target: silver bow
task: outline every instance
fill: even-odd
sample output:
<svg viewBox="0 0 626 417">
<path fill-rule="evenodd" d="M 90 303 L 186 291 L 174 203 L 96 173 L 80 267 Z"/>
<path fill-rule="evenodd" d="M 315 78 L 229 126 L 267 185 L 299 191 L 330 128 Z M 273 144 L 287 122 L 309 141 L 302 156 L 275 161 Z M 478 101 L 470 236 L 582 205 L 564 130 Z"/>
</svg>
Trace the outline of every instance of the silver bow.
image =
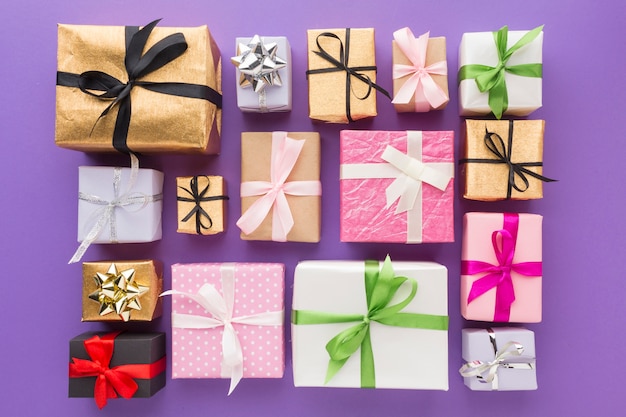
<svg viewBox="0 0 626 417">
<path fill-rule="evenodd" d="M 239 82 L 242 88 L 252 87 L 256 93 L 262 93 L 267 86 L 282 86 L 282 82 L 278 71 L 287 65 L 286 61 L 276 56 L 278 47 L 275 42 L 265 44 L 259 35 L 255 35 L 248 44 L 239 43 L 237 50 L 237 56 L 231 58 L 231 62 L 238 67 L 241 74 Z"/>
</svg>

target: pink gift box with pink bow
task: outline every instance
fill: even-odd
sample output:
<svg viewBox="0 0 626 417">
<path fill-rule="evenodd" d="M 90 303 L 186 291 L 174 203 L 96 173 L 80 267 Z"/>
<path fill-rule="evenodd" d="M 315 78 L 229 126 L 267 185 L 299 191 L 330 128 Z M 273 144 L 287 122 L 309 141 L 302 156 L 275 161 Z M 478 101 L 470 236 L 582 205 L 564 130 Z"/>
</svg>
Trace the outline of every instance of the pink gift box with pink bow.
<svg viewBox="0 0 626 417">
<path fill-rule="evenodd" d="M 436 242 L 454 242 L 453 202 L 454 198 L 454 131 L 367 131 L 345 130 L 341 133 L 340 156 L 341 169 L 340 192 L 340 237 L 343 242 L 419 243 Z"/>
<path fill-rule="evenodd" d="M 499 213 L 467 213 L 464 217 L 464 225 L 462 245 L 461 284 L 461 313 L 465 319 L 493 322 L 511 322 L 534 323 L 542 321 L 542 216 L 537 214 Z"/>
<path fill-rule="evenodd" d="M 172 378 L 231 378 L 229 395 L 242 378 L 282 378 L 284 370 L 284 338 L 283 334 L 284 308 L 284 265 L 273 263 L 198 263 L 172 265 L 172 290 L 161 295 L 172 295 Z"/>
</svg>

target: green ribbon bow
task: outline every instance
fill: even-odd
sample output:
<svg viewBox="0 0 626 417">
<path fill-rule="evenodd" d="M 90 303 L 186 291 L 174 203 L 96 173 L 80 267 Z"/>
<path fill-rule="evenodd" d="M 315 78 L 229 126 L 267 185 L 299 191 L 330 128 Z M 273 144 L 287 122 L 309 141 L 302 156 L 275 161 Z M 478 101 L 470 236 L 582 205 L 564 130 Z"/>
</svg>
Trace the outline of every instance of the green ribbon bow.
<svg viewBox="0 0 626 417">
<path fill-rule="evenodd" d="M 498 66 L 494 67 L 478 64 L 471 64 L 462 66 L 459 71 L 459 84 L 462 80 L 469 79 L 475 79 L 478 88 L 480 92 L 489 92 L 489 96 L 488 100 L 489 106 L 497 119 L 501 119 L 503 112 L 507 110 L 508 106 L 508 96 L 505 79 L 505 71 L 520 76 L 542 78 L 542 63 L 523 64 L 511 66 L 506 65 L 510 57 L 519 49 L 533 41 L 543 29 L 543 24 L 525 34 L 520 40 L 507 50 L 508 29 L 507 25 L 493 33 L 499 60 Z"/>
<path fill-rule="evenodd" d="M 389 255 L 387 256 L 380 270 L 378 261 L 365 261 L 365 286 L 368 311 L 367 315 L 353 314 L 338 314 L 325 312 L 305 310 L 292 310 L 292 323 L 299 325 L 315 324 L 348 323 L 357 322 L 359 323 L 342 331 L 334 337 L 327 343 L 326 348 L 330 357 L 325 380 L 325 384 L 330 381 L 357 350 L 361 347 L 361 388 L 375 388 L 375 377 L 374 358 L 370 334 L 370 323 L 374 321 L 384 325 L 408 328 L 436 330 L 448 330 L 448 316 L 443 316 L 401 312 L 415 297 L 417 290 L 417 283 L 416 279 L 399 276 L 395 276 Z M 411 284 L 411 292 L 405 299 L 394 305 L 389 304 L 401 285 L 407 282 Z"/>
</svg>

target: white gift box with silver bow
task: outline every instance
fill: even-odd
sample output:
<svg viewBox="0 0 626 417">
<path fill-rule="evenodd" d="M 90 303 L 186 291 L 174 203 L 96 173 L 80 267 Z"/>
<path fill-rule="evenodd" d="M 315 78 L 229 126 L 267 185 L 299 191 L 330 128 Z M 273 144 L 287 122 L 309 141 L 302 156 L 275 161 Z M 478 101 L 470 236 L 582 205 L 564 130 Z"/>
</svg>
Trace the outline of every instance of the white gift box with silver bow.
<svg viewBox="0 0 626 417">
<path fill-rule="evenodd" d="M 163 186 L 163 173 L 152 169 L 138 169 L 136 180 L 129 190 L 129 182 L 131 175 L 131 168 L 98 167 L 80 166 L 79 171 L 78 229 L 78 241 L 82 242 L 98 222 L 102 221 L 103 225 L 94 243 L 129 243 L 150 242 L 161 239 L 162 233 L 162 202 L 160 198 Z M 107 219 L 106 208 L 111 205 L 115 205 L 111 209 L 111 214 Z"/>
<path fill-rule="evenodd" d="M 464 382 L 466 386 L 475 391 L 497 391 L 536 390 L 537 386 L 535 356 L 536 358 L 534 332 L 523 328 L 502 327 L 490 329 L 462 329 L 462 355 L 464 363 L 474 362 L 474 366 L 479 366 L 478 361 L 482 362 L 484 372 L 481 377 L 475 376 L 464 377 Z M 490 365 L 495 372 L 494 381 L 486 381 L 484 377 L 488 375 Z M 524 348 L 520 351 L 511 350 L 513 345 Z M 500 364 L 494 363 L 498 355 L 500 359 Z M 504 351 L 512 352 L 515 354 L 508 354 Z M 492 341 L 495 341 L 495 347 Z"/>
<path fill-rule="evenodd" d="M 257 93 L 251 85 L 244 87 L 240 84 L 241 76 L 241 72 L 238 68 L 236 71 L 236 82 L 237 102 L 239 109 L 245 112 L 284 112 L 291 111 L 292 107 L 292 71 L 291 50 L 290 45 L 286 37 L 263 36 L 260 38 L 264 45 L 268 45 L 274 43 L 277 45 L 276 56 L 286 62 L 286 66 L 277 71 L 280 78 L 280 85 L 266 85 L 262 92 Z M 250 37 L 236 37 L 237 53 L 239 56 L 239 44 L 247 45 L 254 39 Z"/>
</svg>

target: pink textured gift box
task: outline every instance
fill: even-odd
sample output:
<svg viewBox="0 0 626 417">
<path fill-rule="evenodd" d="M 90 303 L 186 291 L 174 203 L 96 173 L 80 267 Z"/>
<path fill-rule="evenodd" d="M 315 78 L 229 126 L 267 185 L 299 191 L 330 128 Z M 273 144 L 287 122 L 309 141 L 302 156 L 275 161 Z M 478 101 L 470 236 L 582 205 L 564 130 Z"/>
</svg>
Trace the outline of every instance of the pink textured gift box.
<svg viewBox="0 0 626 417">
<path fill-rule="evenodd" d="M 464 217 L 463 226 L 461 278 L 461 313 L 465 319 L 493 322 L 512 322 L 535 323 L 542 321 L 542 216 L 537 214 L 499 213 L 467 213 Z"/>
<path fill-rule="evenodd" d="M 230 378 L 235 381 L 237 364 L 223 354 L 229 347 L 234 351 L 233 358 L 240 354 L 240 378 L 282 378 L 284 371 L 284 265 L 275 263 L 197 263 L 197 264 L 172 264 L 172 303 L 172 378 Z M 234 334 L 228 334 L 223 338 L 225 330 L 231 322 Z M 231 297 L 231 311 L 229 312 L 229 293 Z M 237 344 L 241 348 L 236 352 Z"/>
<path fill-rule="evenodd" d="M 340 187 L 340 208 L 341 212 L 340 237 L 343 242 L 419 243 L 436 242 L 454 242 L 454 230 L 453 204 L 454 196 L 454 131 L 370 131 L 342 130 L 340 136 L 341 140 L 340 149 L 341 176 Z"/>
</svg>

